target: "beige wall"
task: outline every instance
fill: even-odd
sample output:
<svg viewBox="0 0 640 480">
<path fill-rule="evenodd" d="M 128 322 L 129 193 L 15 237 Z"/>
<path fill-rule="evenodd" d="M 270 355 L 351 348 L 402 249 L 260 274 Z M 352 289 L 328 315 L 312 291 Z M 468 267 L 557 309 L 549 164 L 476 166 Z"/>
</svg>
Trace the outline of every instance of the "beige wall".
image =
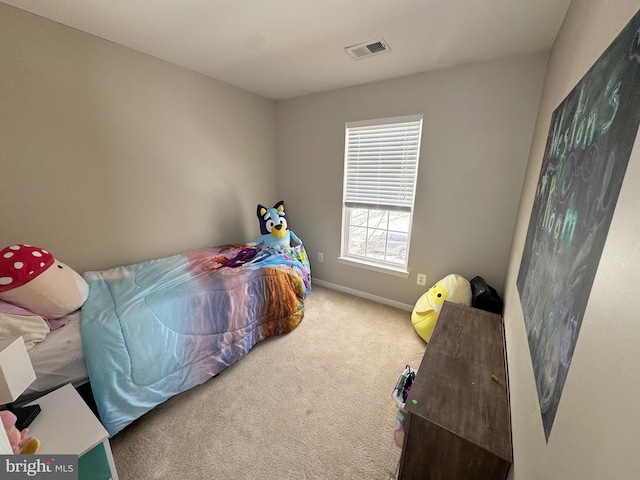
<svg viewBox="0 0 640 480">
<path fill-rule="evenodd" d="M 574 0 L 552 50 L 528 165 L 506 279 L 506 299 L 505 317 L 510 379 L 514 450 L 515 461 L 511 476 L 517 480 L 559 479 L 576 480 L 609 478 L 619 480 L 640 478 L 640 369 L 640 338 L 638 280 L 640 276 L 640 148 L 636 139 L 603 253 L 601 258 L 548 444 L 545 440 L 522 312 L 516 282 L 534 196 L 553 110 L 560 104 L 640 7 L 638 0 Z"/>
<path fill-rule="evenodd" d="M 460 273 L 469 279 L 480 274 L 492 285 L 501 290 L 547 61 L 546 53 L 501 60 L 469 65 L 301 97 L 276 103 L 277 131 L 278 192 L 288 204 L 291 229 L 305 242 L 311 260 L 313 276 L 317 279 L 412 306 L 425 289 L 449 273 Z M 424 121 L 409 267 L 411 275 L 407 279 L 337 263 L 340 249 L 345 122 L 406 114 L 424 114 Z M 427 274 L 427 287 L 415 285 L 418 272 Z M 324 263 L 317 262 L 317 251 L 324 252 Z"/>
<path fill-rule="evenodd" d="M 255 212 L 257 203 L 276 202 L 274 102 L 245 91 L 0 3 L 0 245 L 31 243 L 50 250 L 60 260 L 80 271 L 124 264 L 215 244 L 255 240 L 260 234 Z"/>
</svg>

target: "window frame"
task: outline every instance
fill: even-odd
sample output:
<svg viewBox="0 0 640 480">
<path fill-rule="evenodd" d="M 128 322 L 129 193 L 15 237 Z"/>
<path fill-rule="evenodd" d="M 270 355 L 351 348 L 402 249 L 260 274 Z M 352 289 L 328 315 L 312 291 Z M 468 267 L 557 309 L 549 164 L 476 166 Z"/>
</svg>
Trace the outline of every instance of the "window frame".
<svg viewBox="0 0 640 480">
<path fill-rule="evenodd" d="M 420 154 L 420 147 L 422 136 L 423 114 L 389 117 L 353 122 L 347 122 L 345 128 L 345 140 L 341 240 L 341 256 L 337 259 L 340 263 L 352 265 L 391 274 L 408 277 L 408 267 L 416 189 Z M 353 129 L 361 129 L 361 127 L 370 127 L 384 129 L 396 124 L 404 124 L 409 131 L 412 123 L 414 129 L 417 122 L 417 137 L 413 133 L 413 139 L 418 141 L 412 148 L 401 147 L 403 159 L 394 171 L 395 175 L 402 175 L 402 200 L 396 204 L 386 202 L 390 199 L 384 198 L 376 204 L 374 199 L 370 198 L 361 204 L 358 197 L 354 203 L 353 184 L 354 161 L 356 168 L 362 157 L 352 155 L 353 161 L 349 157 L 350 135 Z M 351 230 L 354 226 L 351 221 L 352 211 L 357 208 L 365 210 L 369 216 L 372 211 L 387 212 L 386 228 L 382 229 L 376 227 L 375 229 L 384 231 L 387 239 L 394 233 L 407 234 L 406 254 L 402 262 L 392 261 L 367 256 L 366 247 L 364 255 L 355 254 L 349 251 L 350 247 Z M 389 226 L 389 216 L 396 210 L 406 211 L 409 215 L 407 231 L 400 231 Z M 406 194 L 408 190 L 404 186 L 407 182 L 406 171 L 413 167 L 414 171 L 411 179 L 410 198 L 407 202 Z M 398 161 L 394 159 L 383 166 L 394 169 Z M 411 149 L 416 149 L 412 160 L 404 160 L 405 157 L 411 157 Z M 371 228 L 367 219 L 365 233 Z M 370 238 L 366 236 L 365 241 L 365 248 Z M 385 257 L 387 253 L 388 242 L 385 246 Z M 348 183 L 351 188 L 351 192 L 347 191 Z M 349 170 L 350 165 L 352 174 Z"/>
</svg>

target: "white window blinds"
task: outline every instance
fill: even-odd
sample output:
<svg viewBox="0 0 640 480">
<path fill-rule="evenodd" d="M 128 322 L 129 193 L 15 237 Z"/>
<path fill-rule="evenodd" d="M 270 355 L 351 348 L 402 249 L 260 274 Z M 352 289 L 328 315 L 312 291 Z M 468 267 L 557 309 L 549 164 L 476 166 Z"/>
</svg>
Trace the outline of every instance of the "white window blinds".
<svg viewBox="0 0 640 480">
<path fill-rule="evenodd" d="M 390 210 L 411 211 L 413 207 L 421 135 L 422 115 L 396 117 L 346 123 L 345 183 L 344 202 L 346 207 Z"/>
</svg>

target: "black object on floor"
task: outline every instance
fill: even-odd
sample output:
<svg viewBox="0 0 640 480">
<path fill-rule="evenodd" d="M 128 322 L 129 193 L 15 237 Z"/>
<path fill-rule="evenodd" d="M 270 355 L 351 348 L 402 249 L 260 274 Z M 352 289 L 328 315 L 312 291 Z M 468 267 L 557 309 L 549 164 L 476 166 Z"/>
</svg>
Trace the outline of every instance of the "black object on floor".
<svg viewBox="0 0 640 480">
<path fill-rule="evenodd" d="M 90 382 L 87 382 L 74 388 L 83 399 L 87 405 L 98 419 L 100 418 L 95 400 L 92 391 L 91 387 Z"/>
<path fill-rule="evenodd" d="M 481 276 L 476 276 L 470 281 L 472 293 L 472 307 L 495 313 L 502 314 L 503 310 L 503 302 L 495 289 L 486 283 L 486 281 Z"/>
</svg>

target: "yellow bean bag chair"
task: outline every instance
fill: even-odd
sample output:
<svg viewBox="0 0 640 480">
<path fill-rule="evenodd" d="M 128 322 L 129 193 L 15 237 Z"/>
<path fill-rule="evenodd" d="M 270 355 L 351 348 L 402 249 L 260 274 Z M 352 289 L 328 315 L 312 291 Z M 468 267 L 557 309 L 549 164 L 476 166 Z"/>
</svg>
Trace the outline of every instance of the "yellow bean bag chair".
<svg viewBox="0 0 640 480">
<path fill-rule="evenodd" d="M 419 335 L 428 343 L 431 337 L 443 304 L 446 301 L 462 304 L 467 306 L 471 306 L 472 296 L 470 282 L 460 275 L 456 274 L 450 274 L 438 282 L 419 298 L 413 310 L 411 319 L 414 327 Z"/>
</svg>

